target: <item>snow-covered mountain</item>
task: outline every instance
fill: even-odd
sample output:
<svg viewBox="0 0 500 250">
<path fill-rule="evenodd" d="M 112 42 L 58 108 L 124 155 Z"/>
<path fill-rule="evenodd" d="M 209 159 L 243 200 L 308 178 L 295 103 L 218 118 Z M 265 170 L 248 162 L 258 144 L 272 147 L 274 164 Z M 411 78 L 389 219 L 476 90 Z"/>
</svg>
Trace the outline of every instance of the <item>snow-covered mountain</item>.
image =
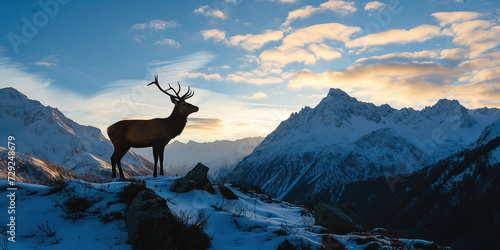
<svg viewBox="0 0 500 250">
<path fill-rule="evenodd" d="M 377 106 L 370 103 L 361 102 L 338 89 L 330 89 L 328 95 L 314 108 L 305 107 L 299 112 L 293 114 L 279 125 L 250 155 L 242 160 L 231 174 L 231 180 L 246 185 L 258 185 L 267 193 L 286 200 L 299 201 L 312 194 L 317 193 L 329 187 L 377 176 L 405 174 L 413 172 L 463 149 L 478 139 L 485 128 L 500 118 L 500 110 L 487 108 L 468 110 L 456 100 L 441 99 L 433 106 L 418 110 L 407 108 L 398 110 L 386 105 Z"/>
<path fill-rule="evenodd" d="M 225 140 L 220 140 L 212 142 L 200 143 L 192 141 L 185 143 L 175 141 L 167 145 L 164 152 L 165 158 L 164 167 L 166 171 L 173 175 L 183 176 L 195 165 L 200 162 L 207 166 L 211 166 L 207 176 L 212 180 L 217 181 L 221 181 L 232 171 L 239 161 L 250 154 L 256 146 L 260 144 L 264 138 L 260 137 L 254 137 L 250 138 L 245 138 L 233 141 Z M 133 149 L 136 153 L 140 154 L 150 161 L 154 162 L 151 148 Z"/>
<path fill-rule="evenodd" d="M 309 202 L 314 203 L 321 201 L 332 201 L 337 204 L 342 204 L 353 208 L 365 221 L 370 227 L 383 227 L 394 231 L 403 230 L 411 232 L 432 240 L 451 245 L 455 249 L 497 249 L 499 242 L 497 236 L 500 232 L 500 191 L 498 184 L 500 180 L 500 118 L 484 130 L 478 140 L 465 149 L 410 175 L 401 176 L 381 177 L 333 187 L 311 198 Z"/>
<path fill-rule="evenodd" d="M 0 107 L 0 137 L 5 139 L 9 136 L 15 136 L 16 151 L 26 153 L 39 159 L 46 160 L 54 164 L 58 164 L 79 175 L 87 173 L 94 173 L 100 176 L 111 177 L 111 168 L 109 159 L 114 150 L 111 142 L 104 137 L 99 129 L 91 126 L 84 126 L 77 123 L 68 118 L 57 109 L 43 105 L 38 101 L 29 99 L 14 88 L 0 89 L 0 99 L 2 103 Z M 136 174 L 152 174 L 152 163 L 131 151 L 122 159 L 125 173 L 132 171 Z"/>
</svg>

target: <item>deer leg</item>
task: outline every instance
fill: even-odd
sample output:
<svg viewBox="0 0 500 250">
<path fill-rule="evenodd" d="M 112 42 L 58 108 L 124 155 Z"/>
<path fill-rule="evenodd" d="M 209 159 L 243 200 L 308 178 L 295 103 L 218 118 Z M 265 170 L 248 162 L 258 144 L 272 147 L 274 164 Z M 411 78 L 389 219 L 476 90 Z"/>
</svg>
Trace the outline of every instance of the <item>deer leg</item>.
<svg viewBox="0 0 500 250">
<path fill-rule="evenodd" d="M 158 148 L 154 146 L 153 147 L 154 164 L 154 168 L 153 177 L 157 177 L 157 168 L 158 156 L 159 158 L 158 152 L 157 154 Z"/>
<path fill-rule="evenodd" d="M 116 150 L 111 157 L 112 174 L 112 177 L 113 179 L 116 178 L 116 162 L 115 160 Z"/>
<path fill-rule="evenodd" d="M 163 161 L 164 159 L 164 148 L 166 147 L 162 147 L 160 151 L 159 149 L 159 153 L 160 167 L 160 175 L 164 175 Z"/>
<path fill-rule="evenodd" d="M 112 168 L 112 174 L 113 178 L 116 178 L 116 174 L 115 163 L 117 166 L 119 171 L 120 177 L 120 179 L 125 179 L 125 178 L 121 165 L 121 160 L 130 148 L 131 147 L 120 147 L 122 148 L 115 149 L 115 151 L 113 154 L 111 159 L 113 167 Z"/>
<path fill-rule="evenodd" d="M 111 157 L 112 173 L 112 178 L 116 178 L 116 168 L 120 162 L 121 158 L 119 155 L 120 153 L 119 149 L 115 148 L 114 152 Z"/>
</svg>

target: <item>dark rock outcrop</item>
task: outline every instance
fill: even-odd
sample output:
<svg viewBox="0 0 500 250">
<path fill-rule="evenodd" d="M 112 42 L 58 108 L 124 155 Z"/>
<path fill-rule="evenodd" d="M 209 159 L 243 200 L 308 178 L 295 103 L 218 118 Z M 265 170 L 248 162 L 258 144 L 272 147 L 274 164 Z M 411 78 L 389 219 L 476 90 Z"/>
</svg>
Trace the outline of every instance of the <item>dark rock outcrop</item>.
<svg viewBox="0 0 500 250">
<path fill-rule="evenodd" d="M 211 244 L 211 238 L 204 231 L 202 226 L 190 225 L 185 224 L 176 218 L 171 212 L 166 203 L 166 200 L 152 191 L 146 190 L 138 193 L 128 207 L 126 220 L 129 233 L 129 243 L 136 249 L 160 250 L 169 249 L 187 249 L 200 250 L 209 248 Z"/>
<path fill-rule="evenodd" d="M 157 195 L 151 191 L 140 191 L 135 197 L 128 208 L 126 220 L 128 228 L 130 245 L 131 244 L 137 249 L 155 249 L 167 236 L 169 230 L 169 226 L 177 223 L 175 218 L 168 207 L 165 199 Z"/>
<path fill-rule="evenodd" d="M 210 182 L 207 177 L 207 175 L 209 168 L 199 162 L 194 168 L 187 173 L 185 177 L 181 177 L 175 181 L 170 188 L 170 191 L 178 193 L 183 193 L 188 192 L 194 189 L 204 190 L 210 193 L 215 194 L 215 190 Z"/>
<path fill-rule="evenodd" d="M 223 184 L 220 184 L 218 187 L 220 192 L 224 198 L 225 198 L 229 200 L 234 200 L 239 199 L 238 196 L 227 187 Z"/>
<path fill-rule="evenodd" d="M 317 225 L 323 226 L 331 230 L 335 233 L 340 234 L 344 234 L 352 232 L 358 232 L 363 230 L 364 226 L 363 222 L 355 213 L 348 209 L 344 207 L 338 207 L 333 205 L 329 205 L 321 202 L 314 207 L 314 214 L 315 220 Z"/>
</svg>

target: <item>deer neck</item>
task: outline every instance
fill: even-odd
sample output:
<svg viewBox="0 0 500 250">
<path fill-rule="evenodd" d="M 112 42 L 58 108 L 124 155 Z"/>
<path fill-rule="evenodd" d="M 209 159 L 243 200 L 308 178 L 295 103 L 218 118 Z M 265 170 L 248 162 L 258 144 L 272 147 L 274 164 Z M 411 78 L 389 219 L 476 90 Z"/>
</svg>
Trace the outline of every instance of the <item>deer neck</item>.
<svg viewBox="0 0 500 250">
<path fill-rule="evenodd" d="M 174 109 L 172 113 L 169 117 L 165 119 L 166 125 L 170 131 L 172 131 L 175 135 L 176 136 L 180 134 L 183 130 L 187 122 L 187 115 L 184 115 L 179 112 L 175 109 Z"/>
</svg>

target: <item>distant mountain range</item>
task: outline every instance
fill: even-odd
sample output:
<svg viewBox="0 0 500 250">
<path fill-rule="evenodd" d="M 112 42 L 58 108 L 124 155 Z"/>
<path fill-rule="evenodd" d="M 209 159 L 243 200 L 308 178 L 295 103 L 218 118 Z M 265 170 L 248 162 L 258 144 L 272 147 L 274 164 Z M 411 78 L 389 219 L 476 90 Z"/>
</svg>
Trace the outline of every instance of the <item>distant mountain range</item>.
<svg viewBox="0 0 500 250">
<path fill-rule="evenodd" d="M 185 143 L 175 141 L 167 145 L 165 149 L 165 161 L 164 166 L 166 171 L 173 175 L 183 176 L 199 162 L 210 167 L 208 174 L 209 179 L 213 181 L 223 181 L 226 176 L 232 171 L 239 161 L 250 154 L 256 146 L 260 144 L 264 138 L 260 137 L 253 137 L 251 138 L 245 138 L 233 141 L 227 140 L 220 140 L 212 142 L 199 143 L 192 141 Z M 142 155 L 149 160 L 153 162 L 153 157 L 150 147 L 143 149 L 133 149 L 134 152 Z"/>
<path fill-rule="evenodd" d="M 95 127 L 81 125 L 68 118 L 57 109 L 45 106 L 38 101 L 29 99 L 14 88 L 0 89 L 0 99 L 3 103 L 0 107 L 0 138 L 15 137 L 16 151 L 22 153 L 22 158 L 31 157 L 47 161 L 54 164 L 58 164 L 79 175 L 87 173 L 92 173 L 98 176 L 107 178 L 111 177 L 110 157 L 114 150 L 110 141 L 104 137 L 99 129 Z M 133 173 L 137 175 L 152 174 L 152 163 L 133 152 L 128 152 L 123 159 L 124 171 L 128 174 Z M 36 164 L 37 160 L 30 165 Z"/>
<path fill-rule="evenodd" d="M 98 128 L 90 126 L 83 126 L 71 120 L 57 109 L 45 106 L 36 100 L 32 100 L 13 88 L 0 89 L 0 99 L 3 103 L 0 107 L 0 138 L 6 138 L 11 135 L 15 137 L 16 149 L 18 153 L 18 160 L 23 167 L 18 180 L 23 181 L 35 180 L 44 182 L 56 178 L 60 174 L 67 178 L 74 177 L 75 175 L 86 176 L 88 180 L 92 180 L 95 176 L 106 179 L 111 177 L 110 157 L 114 150 L 112 144 L 101 132 Z M 250 153 L 264 138 L 258 137 L 231 141 L 227 140 L 203 143 L 192 142 L 184 143 L 175 141 L 167 146 L 165 152 L 166 157 L 165 166 L 167 173 L 183 176 L 200 161 L 210 167 L 209 176 L 212 180 L 219 181 L 232 171 L 238 162 Z M 122 158 L 125 173 L 139 175 L 152 174 L 152 148 L 133 149 Z M 0 160 L 0 168 L 7 168 L 7 161 Z M 6 147 L 0 147 L 0 155 L 7 153 Z"/>
<path fill-rule="evenodd" d="M 500 110 L 484 108 L 471 110 L 464 107 L 456 100 L 441 99 L 433 107 L 427 107 L 422 110 L 415 110 L 411 108 L 395 109 L 387 105 L 377 106 L 373 104 L 359 101 L 338 89 L 330 89 L 328 95 L 314 108 L 305 107 L 299 112 L 293 114 L 279 125 L 250 155 L 240 161 L 230 176 L 230 180 L 246 185 L 259 185 L 265 193 L 290 201 L 300 202 L 331 187 L 379 176 L 391 176 L 412 173 L 462 150 L 468 147 L 479 138 L 488 126 L 500 118 Z"/>
</svg>

